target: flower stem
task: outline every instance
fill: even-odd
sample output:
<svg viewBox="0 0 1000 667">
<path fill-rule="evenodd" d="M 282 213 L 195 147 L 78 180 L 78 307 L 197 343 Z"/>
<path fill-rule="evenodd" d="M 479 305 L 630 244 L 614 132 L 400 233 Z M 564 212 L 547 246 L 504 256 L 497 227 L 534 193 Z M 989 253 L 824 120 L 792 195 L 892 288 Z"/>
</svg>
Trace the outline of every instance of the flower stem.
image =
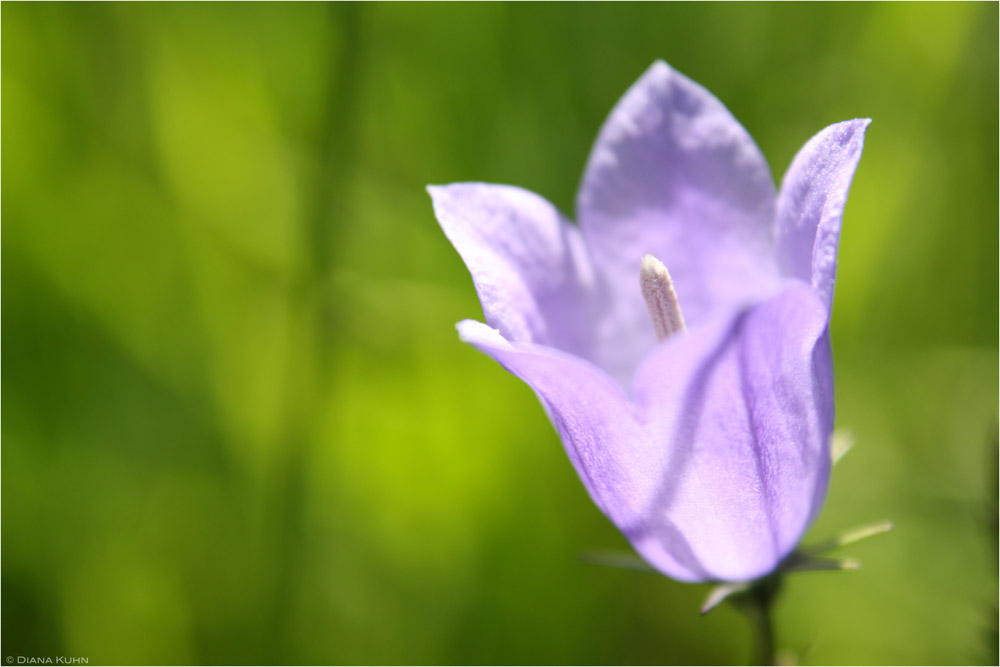
<svg viewBox="0 0 1000 667">
<path fill-rule="evenodd" d="M 776 665 L 773 624 L 770 606 L 769 604 L 761 604 L 755 617 L 754 624 L 756 632 L 756 664 L 761 665 Z"/>
<path fill-rule="evenodd" d="M 772 617 L 772 610 L 773 604 L 781 585 L 781 579 L 779 574 L 775 574 L 758 581 L 744 592 L 731 597 L 733 604 L 746 616 L 752 627 L 755 643 L 754 664 L 761 665 L 776 665 L 775 638 Z"/>
</svg>

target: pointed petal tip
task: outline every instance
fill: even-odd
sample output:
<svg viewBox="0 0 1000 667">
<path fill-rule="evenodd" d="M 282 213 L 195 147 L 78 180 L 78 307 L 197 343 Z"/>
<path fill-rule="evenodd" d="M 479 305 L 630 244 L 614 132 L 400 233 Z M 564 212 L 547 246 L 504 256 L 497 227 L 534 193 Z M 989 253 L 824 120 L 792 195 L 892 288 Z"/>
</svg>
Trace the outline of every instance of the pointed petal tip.
<svg viewBox="0 0 1000 667">
<path fill-rule="evenodd" d="M 475 335 L 476 330 L 475 325 L 480 324 L 480 323 L 473 320 L 466 319 L 455 323 L 455 327 L 460 341 L 468 343 L 470 338 Z"/>
<path fill-rule="evenodd" d="M 459 338 L 463 342 L 472 344 L 483 343 L 493 343 L 506 342 L 501 335 L 498 329 L 492 328 L 485 324 L 476 320 L 467 319 L 457 322 L 455 325 Z"/>
<path fill-rule="evenodd" d="M 818 136 L 829 130 L 841 130 L 849 133 L 851 137 L 858 135 L 863 138 L 872 122 L 872 118 L 858 118 L 854 119 L 846 120 L 830 125 L 817 135 Z"/>
<path fill-rule="evenodd" d="M 434 184 L 427 184 L 425 187 L 425 191 L 431 199 L 435 212 L 437 212 L 439 204 L 441 203 L 446 191 L 449 187 L 449 185 Z"/>
<path fill-rule="evenodd" d="M 465 188 L 480 186 L 488 186 L 492 184 L 475 181 L 459 181 L 457 182 L 438 184 L 429 184 L 425 185 L 425 191 L 434 199 L 438 198 L 446 194 L 450 191 L 459 191 Z"/>
<path fill-rule="evenodd" d="M 669 64 L 662 59 L 657 58 L 645 71 L 641 78 L 652 75 L 657 76 L 663 76 L 668 75 L 673 71 Z"/>
<path fill-rule="evenodd" d="M 425 191 L 433 196 L 437 192 L 444 191 L 456 183 L 449 184 L 439 183 L 432 183 L 425 185 Z"/>
<path fill-rule="evenodd" d="M 653 61 L 618 101 L 602 125 L 587 162 L 576 200 L 577 221 L 607 282 L 609 295 L 620 311 L 641 316 L 643 303 L 634 289 L 634 267 L 644 252 L 651 252 L 665 263 L 682 292 L 681 298 L 692 325 L 719 307 L 737 306 L 745 299 L 754 299 L 771 287 L 772 272 L 770 252 L 775 192 L 770 167 L 743 126 L 717 97 L 682 71 L 659 59 Z M 625 341 L 627 335 L 648 348 L 648 335 L 612 332 L 617 341 Z"/>
<path fill-rule="evenodd" d="M 463 183 L 451 183 L 449 184 L 427 184 L 425 187 L 425 191 L 431 196 L 432 200 L 437 200 L 449 190 L 457 186 L 466 185 Z"/>
<path fill-rule="evenodd" d="M 852 144 L 857 147 L 857 157 L 859 157 L 867 131 L 872 122 L 871 118 L 857 118 L 840 121 L 826 126 L 807 141 L 796 157 L 789 169 L 789 174 L 797 159 L 811 148 L 815 151 L 819 148 L 824 153 L 837 150 L 836 147 Z"/>
<path fill-rule="evenodd" d="M 852 182 L 864 149 L 866 131 L 872 120 L 868 118 L 858 118 L 829 125 L 815 135 L 799 150 L 785 174 L 778 197 L 778 255 L 783 274 L 809 282 L 816 288 L 828 305 L 828 311 L 832 306 L 840 235 L 844 211 Z"/>
</svg>

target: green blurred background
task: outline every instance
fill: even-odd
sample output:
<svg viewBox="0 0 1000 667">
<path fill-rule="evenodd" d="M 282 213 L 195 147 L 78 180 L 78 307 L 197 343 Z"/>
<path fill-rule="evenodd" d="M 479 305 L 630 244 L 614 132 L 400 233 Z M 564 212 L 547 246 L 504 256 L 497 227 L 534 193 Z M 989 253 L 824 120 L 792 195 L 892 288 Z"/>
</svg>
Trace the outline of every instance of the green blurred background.
<svg viewBox="0 0 1000 667">
<path fill-rule="evenodd" d="M 866 566 L 859 572 L 800 575 L 788 581 L 777 611 L 779 642 L 800 663 L 997 663 L 998 4 L 363 4 L 77 4 L 3 4 L 3 277 L 2 655 L 85 656 L 93 663 L 727 663 L 747 660 L 751 637 L 742 617 L 726 606 L 702 618 L 696 612 L 709 587 L 578 563 L 583 552 L 628 546 L 588 499 L 531 390 L 456 339 L 454 322 L 482 315 L 468 273 L 436 224 L 424 185 L 470 179 L 515 184 L 540 192 L 568 213 L 591 142 L 616 100 L 653 60 L 661 57 L 720 97 L 757 140 L 779 179 L 798 147 L 828 123 L 856 117 L 874 118 L 847 211 L 833 324 L 839 427 L 852 429 L 859 444 L 838 466 L 813 540 L 883 517 L 895 520 L 896 531 L 850 549 Z"/>
</svg>

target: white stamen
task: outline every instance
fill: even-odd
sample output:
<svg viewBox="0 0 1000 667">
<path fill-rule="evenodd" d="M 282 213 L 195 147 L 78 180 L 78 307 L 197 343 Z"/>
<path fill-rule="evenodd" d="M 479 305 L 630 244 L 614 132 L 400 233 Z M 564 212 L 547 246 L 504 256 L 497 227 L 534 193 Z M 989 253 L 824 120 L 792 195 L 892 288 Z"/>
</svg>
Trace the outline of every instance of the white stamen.
<svg viewBox="0 0 1000 667">
<path fill-rule="evenodd" d="M 673 334 L 685 330 L 685 325 L 678 300 L 669 274 L 663 263 L 648 253 L 641 261 L 640 270 L 640 287 L 651 317 L 657 337 L 661 341 Z"/>
</svg>

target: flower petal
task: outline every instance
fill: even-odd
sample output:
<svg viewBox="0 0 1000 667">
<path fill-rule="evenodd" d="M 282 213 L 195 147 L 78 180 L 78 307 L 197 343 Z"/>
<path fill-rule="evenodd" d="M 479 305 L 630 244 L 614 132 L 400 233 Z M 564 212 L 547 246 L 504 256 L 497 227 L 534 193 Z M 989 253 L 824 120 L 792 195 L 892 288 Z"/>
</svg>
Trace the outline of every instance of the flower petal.
<svg viewBox="0 0 1000 667">
<path fill-rule="evenodd" d="M 644 254 L 653 254 L 669 268 L 687 324 L 694 327 L 717 307 L 738 304 L 768 292 L 776 271 L 773 258 L 774 186 L 767 163 L 746 131 L 711 93 L 661 62 L 655 62 L 625 94 L 603 126 L 588 161 L 577 202 L 578 217 L 596 268 L 606 280 L 618 312 L 613 319 L 620 325 L 606 335 L 622 347 L 621 365 L 633 368 L 655 342 L 642 298 L 636 287 L 638 267 Z"/>
<path fill-rule="evenodd" d="M 636 524 L 620 526 L 633 545 L 649 562 L 671 576 L 684 580 L 746 581 L 769 573 L 793 548 L 821 506 L 829 474 L 828 442 L 833 420 L 832 370 L 827 335 L 827 310 L 812 288 L 797 281 L 776 297 L 734 317 L 712 322 L 658 348 L 638 369 L 634 390 L 637 411 L 644 416 L 649 437 L 644 444 L 670 453 L 659 472 L 660 484 Z M 688 573 L 677 572 L 678 562 Z"/>
<path fill-rule="evenodd" d="M 830 308 L 832 304 L 840 232 L 843 212 L 851 182 L 862 153 L 865 131 L 870 123 L 870 119 L 857 119 L 836 124 L 826 128 L 806 143 L 796 156 L 784 177 L 778 200 L 778 252 L 779 264 L 784 275 L 811 282 Z"/>
<path fill-rule="evenodd" d="M 479 322 L 467 320 L 458 324 L 460 337 L 491 357 L 527 384 L 536 392 L 560 436 L 569 457 L 595 504 L 619 527 L 633 525 L 640 521 L 660 481 L 656 473 L 663 468 L 664 451 L 650 444 L 645 430 L 637 420 L 625 393 L 615 380 L 588 362 L 553 349 L 529 344 L 510 344 L 497 331 Z M 657 565 L 662 567 L 665 561 L 675 572 L 688 573 L 665 556 Z"/>
<path fill-rule="evenodd" d="M 597 305 L 587 294 L 593 279 L 590 264 L 579 231 L 547 201 L 531 192 L 516 187 L 475 183 L 459 183 L 446 186 L 428 186 L 439 223 L 464 260 L 471 273 L 488 323 L 510 341 L 548 345 L 587 357 L 591 355 L 592 319 L 588 314 Z"/>
</svg>

